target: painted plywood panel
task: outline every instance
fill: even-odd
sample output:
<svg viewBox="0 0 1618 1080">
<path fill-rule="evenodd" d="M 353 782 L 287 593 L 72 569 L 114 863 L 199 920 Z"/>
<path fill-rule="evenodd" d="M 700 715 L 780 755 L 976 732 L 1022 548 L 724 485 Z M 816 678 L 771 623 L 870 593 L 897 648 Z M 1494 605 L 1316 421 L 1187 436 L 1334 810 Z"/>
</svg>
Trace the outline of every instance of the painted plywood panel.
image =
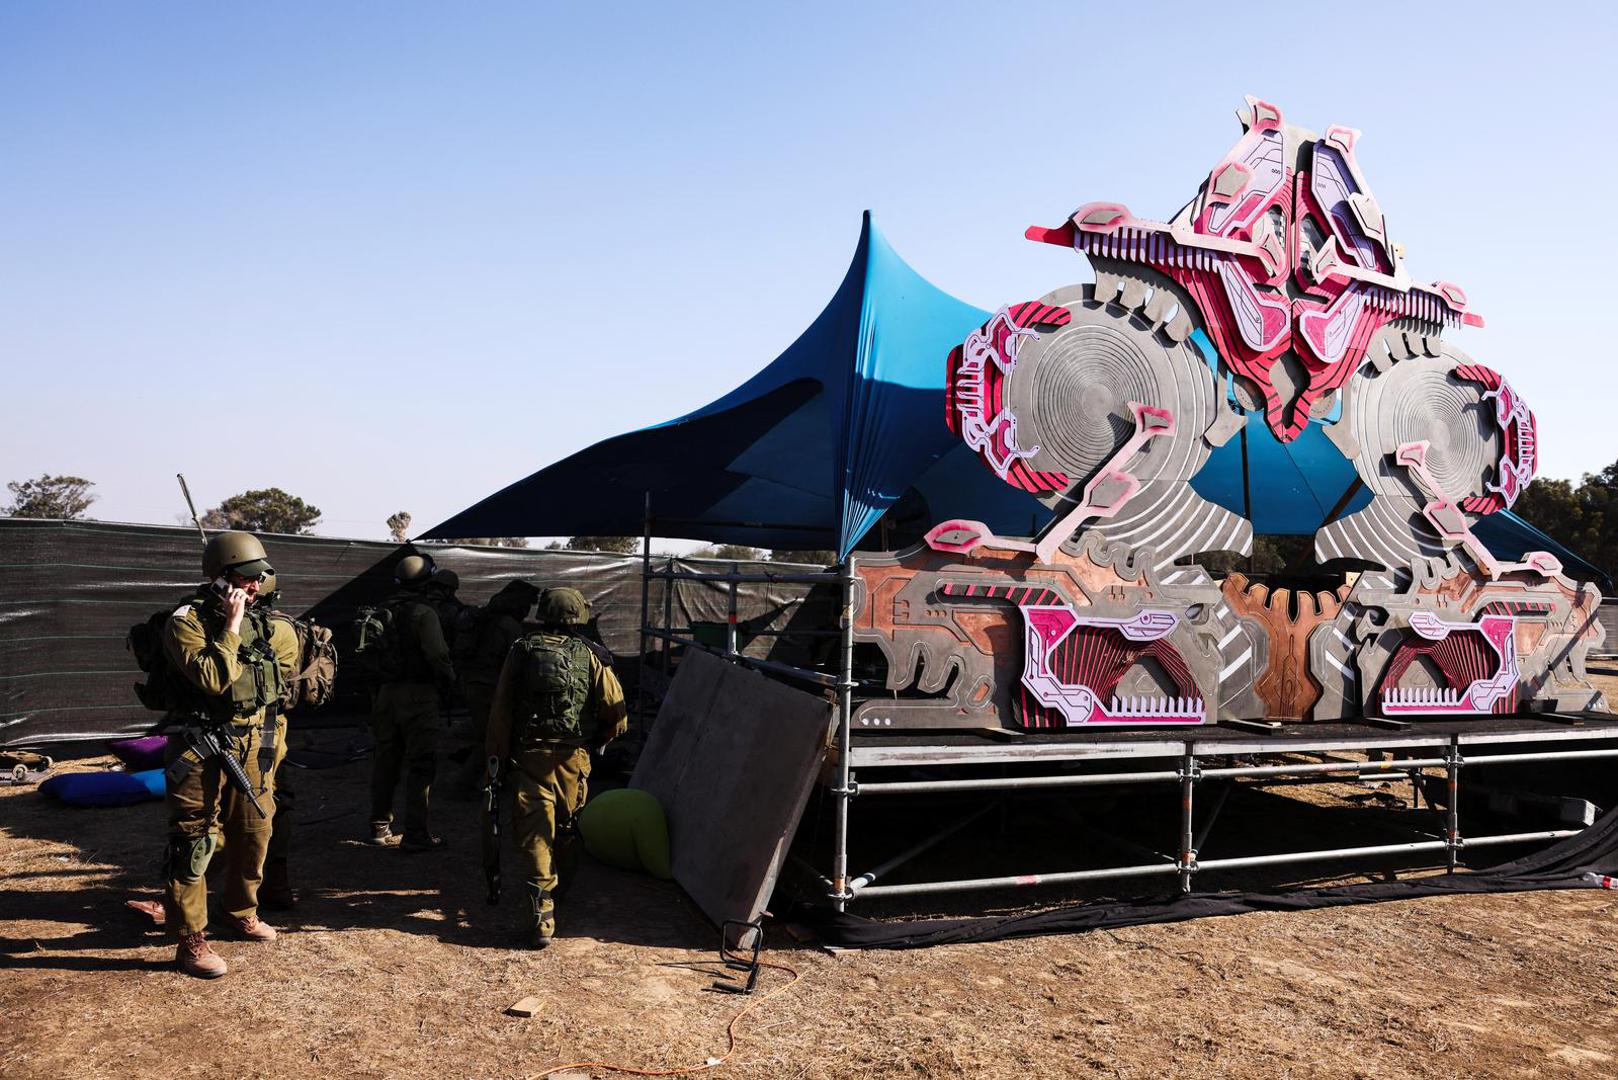
<svg viewBox="0 0 1618 1080">
<path fill-rule="evenodd" d="M 831 713 L 829 702 L 703 652 L 691 650 L 678 669 L 629 783 L 658 796 L 668 818 L 674 877 L 712 921 L 753 920 L 764 910 L 826 751 Z"/>
</svg>

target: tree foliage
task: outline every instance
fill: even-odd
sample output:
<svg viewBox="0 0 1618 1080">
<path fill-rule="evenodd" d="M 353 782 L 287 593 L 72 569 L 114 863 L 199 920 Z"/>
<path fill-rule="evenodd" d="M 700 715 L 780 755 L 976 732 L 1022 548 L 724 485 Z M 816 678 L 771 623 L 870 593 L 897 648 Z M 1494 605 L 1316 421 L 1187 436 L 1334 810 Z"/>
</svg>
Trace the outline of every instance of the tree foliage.
<svg viewBox="0 0 1618 1080">
<path fill-rule="evenodd" d="M 8 482 L 7 487 L 13 497 L 13 502 L 4 512 L 10 516 L 32 518 L 70 520 L 80 518 L 97 497 L 89 492 L 94 482 L 75 476 L 54 476 L 46 474 L 37 478 L 18 482 Z"/>
<path fill-rule="evenodd" d="M 389 516 L 385 523 L 389 530 L 391 539 L 397 543 L 405 543 L 408 539 L 408 530 L 413 518 L 409 512 L 401 510 Z"/>
<path fill-rule="evenodd" d="M 721 544 L 698 549 L 690 554 L 690 558 L 738 561 L 754 561 L 760 559 L 763 553 L 759 549 L 744 545 L 732 544 Z"/>
<path fill-rule="evenodd" d="M 838 561 L 834 551 L 825 549 L 797 550 L 774 549 L 769 553 L 768 560 L 776 562 L 806 564 L 824 566 L 834 565 Z"/>
<path fill-rule="evenodd" d="M 1578 486 L 1567 480 L 1537 478 L 1522 492 L 1513 508 L 1515 513 L 1600 569 L 1610 578 L 1618 576 L 1618 461 L 1595 473 L 1584 474 Z"/>
<path fill-rule="evenodd" d="M 310 532 L 321 519 L 322 513 L 320 509 L 281 489 L 271 488 L 248 491 L 223 500 L 218 507 L 209 510 L 200 518 L 204 527 L 211 530 L 227 529 L 297 535 Z"/>
<path fill-rule="evenodd" d="M 1259 534 L 1254 536 L 1251 557 L 1246 557 L 1228 552 L 1209 552 L 1198 555 L 1194 561 L 1216 576 L 1227 575 L 1232 572 L 1274 575 L 1308 575 L 1314 571 L 1313 538 L 1309 536 Z"/>
<path fill-rule="evenodd" d="M 628 554 L 634 552 L 640 545 L 640 538 L 628 536 L 573 536 L 563 546 L 563 550 L 604 552 L 620 554 Z"/>
<path fill-rule="evenodd" d="M 527 537 L 485 537 L 483 538 L 462 538 L 453 542 L 474 546 L 479 546 L 509 548 L 526 548 L 530 545 Z"/>
</svg>

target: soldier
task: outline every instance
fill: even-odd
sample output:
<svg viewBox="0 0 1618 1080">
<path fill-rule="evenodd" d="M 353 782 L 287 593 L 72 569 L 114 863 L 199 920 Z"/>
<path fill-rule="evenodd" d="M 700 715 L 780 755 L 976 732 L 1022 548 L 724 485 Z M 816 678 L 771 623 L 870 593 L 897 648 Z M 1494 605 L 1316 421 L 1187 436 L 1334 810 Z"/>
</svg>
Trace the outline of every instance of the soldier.
<svg viewBox="0 0 1618 1080">
<path fill-rule="evenodd" d="M 275 811 L 272 820 L 272 829 L 267 848 L 260 897 L 261 906 L 284 911 L 295 906 L 295 895 L 291 887 L 288 862 L 293 834 L 295 793 L 292 781 L 293 770 L 286 764 L 286 755 L 283 751 L 274 773 L 272 788 Z M 272 570 L 261 584 L 253 607 L 266 613 L 271 645 L 284 672 L 297 672 L 301 662 L 299 643 L 289 617 L 277 610 L 280 594 L 277 576 Z M 288 744 L 283 735 L 283 746 Z"/>
<path fill-rule="evenodd" d="M 453 655 L 456 648 L 456 637 L 472 608 L 460 600 L 457 594 L 460 583 L 458 574 L 450 568 L 441 568 L 434 571 L 422 589 L 422 599 L 437 614 L 444 638 Z"/>
<path fill-rule="evenodd" d="M 423 592 L 437 569 L 428 557 L 412 555 L 399 560 L 394 577 L 399 589 L 382 604 L 388 615 L 388 627 L 379 686 L 372 706 L 375 747 L 372 787 L 372 842 L 383 847 L 400 842 L 400 836 L 392 831 L 394 789 L 404 771 L 404 827 L 401 847 L 412 852 L 438 849 L 444 842 L 428 830 L 429 792 L 435 776 L 441 702 L 454 684 L 455 674 L 439 620 Z"/>
<path fill-rule="evenodd" d="M 486 772 L 485 745 L 489 712 L 500 671 L 511 645 L 523 635 L 524 623 L 541 590 L 526 581 L 513 580 L 501 588 L 477 614 L 456 651 L 457 667 L 470 715 L 472 745 L 468 757 L 456 776 L 454 787 L 461 796 L 472 797 Z"/>
<path fill-rule="evenodd" d="M 167 724 L 173 732 L 166 757 L 170 836 L 166 862 L 165 922 L 179 934 L 176 964 L 187 974 L 210 979 L 226 974 L 227 964 L 207 942 L 207 865 L 224 838 L 223 905 L 229 931 L 251 942 L 273 942 L 277 932 L 257 918 L 258 894 L 271 824 L 228 779 L 222 759 L 199 752 L 196 742 L 205 732 L 217 730 L 226 755 L 238 764 L 260 805 L 273 809 L 273 775 L 283 750 L 276 705 L 289 670 L 278 661 L 263 614 L 248 610 L 265 577 L 273 572 L 260 540 L 244 532 L 222 532 L 208 539 L 201 564 L 206 583 L 168 618 L 161 635 L 163 655 L 174 674 L 178 699 Z"/>
<path fill-rule="evenodd" d="M 545 948 L 555 935 L 554 898 L 561 878 L 572 874 L 576 860 L 575 819 L 586 801 L 591 749 L 599 750 L 626 730 L 627 708 L 621 687 L 610 666 L 610 653 L 580 635 L 588 620 L 588 604 L 576 589 L 558 588 L 545 591 L 538 602 L 539 631 L 520 638 L 510 651 L 501 670 L 489 716 L 485 759 L 495 761 L 502 777 L 509 776 L 514 792 L 511 828 L 527 893 L 525 928 L 532 948 Z"/>
</svg>

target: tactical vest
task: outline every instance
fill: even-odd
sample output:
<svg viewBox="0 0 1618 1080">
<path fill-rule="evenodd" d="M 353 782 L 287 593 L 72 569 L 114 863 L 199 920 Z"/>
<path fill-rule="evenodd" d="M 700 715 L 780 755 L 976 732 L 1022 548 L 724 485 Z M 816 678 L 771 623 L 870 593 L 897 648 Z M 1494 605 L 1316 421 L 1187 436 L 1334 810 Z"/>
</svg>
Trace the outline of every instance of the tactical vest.
<svg viewBox="0 0 1618 1080">
<path fill-rule="evenodd" d="M 591 651 L 583 640 L 569 635 L 540 632 L 519 638 L 513 648 L 521 650 L 523 658 L 517 686 L 513 746 L 514 753 L 560 743 L 583 745 L 593 741 L 596 735 L 594 716 L 585 712 L 591 686 Z"/>
<path fill-rule="evenodd" d="M 228 694 L 216 696 L 206 694 L 177 671 L 171 681 L 178 700 L 170 703 L 170 710 L 176 714 L 204 714 L 215 720 L 239 721 L 255 715 L 280 700 L 284 689 L 279 666 L 271 643 L 266 613 L 250 609 L 242 615 L 238 655 L 241 671 L 229 688 Z M 187 602 L 201 622 L 209 639 L 216 640 L 223 634 L 226 624 L 225 614 L 216 604 L 210 603 L 206 594 L 199 594 Z"/>
</svg>

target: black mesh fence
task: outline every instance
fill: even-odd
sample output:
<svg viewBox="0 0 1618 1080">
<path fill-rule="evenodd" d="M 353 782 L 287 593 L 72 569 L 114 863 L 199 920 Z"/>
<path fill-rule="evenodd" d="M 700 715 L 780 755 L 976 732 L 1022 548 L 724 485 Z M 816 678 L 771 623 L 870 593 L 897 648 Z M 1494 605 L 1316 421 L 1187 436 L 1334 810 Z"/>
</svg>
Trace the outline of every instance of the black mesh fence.
<svg viewBox="0 0 1618 1080">
<path fill-rule="evenodd" d="M 142 735 L 161 718 L 140 706 L 131 688 L 142 677 L 125 645 L 129 628 L 159 610 L 177 606 L 198 583 L 201 541 L 194 529 L 77 521 L 42 521 L 0 518 L 0 748 Z M 479 605 L 510 580 L 521 578 L 542 588 L 564 584 L 580 589 L 593 603 L 593 633 L 619 657 L 616 667 L 632 695 L 638 688 L 643 577 L 641 556 L 452 545 L 409 545 L 305 536 L 263 536 L 282 591 L 281 607 L 330 627 L 343 649 L 355 611 L 392 591 L 392 568 L 401 556 L 420 549 L 461 577 L 460 599 Z M 737 616 L 746 652 L 791 663 L 810 664 L 836 619 L 834 591 L 784 582 L 738 586 Z M 707 634 L 723 633 L 730 601 L 724 583 L 679 581 L 667 597 L 661 580 L 652 580 L 648 598 L 652 621 Z M 340 667 L 339 695 L 330 710 L 353 714 L 364 709 L 364 689 Z M 674 566 L 688 570 L 725 571 L 729 564 L 679 559 Z M 742 572 L 792 569 L 776 564 L 741 563 Z M 651 646 L 653 669 L 661 668 L 661 649 Z"/>
</svg>

